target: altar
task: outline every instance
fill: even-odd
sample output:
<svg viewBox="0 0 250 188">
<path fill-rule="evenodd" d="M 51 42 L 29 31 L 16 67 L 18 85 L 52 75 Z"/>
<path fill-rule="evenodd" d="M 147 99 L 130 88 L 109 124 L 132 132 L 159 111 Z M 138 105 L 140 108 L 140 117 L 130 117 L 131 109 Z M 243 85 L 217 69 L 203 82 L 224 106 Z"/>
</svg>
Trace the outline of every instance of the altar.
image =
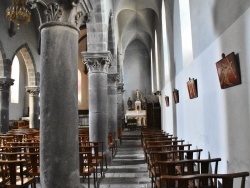
<svg viewBox="0 0 250 188">
<path fill-rule="evenodd" d="M 146 124 L 146 110 L 142 110 L 140 111 L 132 110 L 134 111 L 127 110 L 125 116 L 125 121 L 127 124 L 127 120 L 130 119 L 136 119 L 137 121 L 137 125 L 140 126 L 145 126 Z"/>
<path fill-rule="evenodd" d="M 138 97 L 137 100 L 135 102 L 135 110 L 126 110 L 125 117 L 125 121 L 127 124 L 128 119 L 136 119 L 137 121 L 137 126 L 145 126 L 146 124 L 146 110 L 142 110 L 141 107 L 141 102 Z"/>
</svg>

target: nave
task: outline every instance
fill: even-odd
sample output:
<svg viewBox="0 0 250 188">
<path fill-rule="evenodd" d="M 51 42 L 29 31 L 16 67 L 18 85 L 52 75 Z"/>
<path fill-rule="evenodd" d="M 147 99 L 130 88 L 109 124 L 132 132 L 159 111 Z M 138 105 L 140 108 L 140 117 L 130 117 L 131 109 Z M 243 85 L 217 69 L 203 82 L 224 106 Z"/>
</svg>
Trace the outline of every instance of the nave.
<svg viewBox="0 0 250 188">
<path fill-rule="evenodd" d="M 238 187 L 245 188 L 245 182 L 249 175 L 247 171 L 219 174 L 220 162 L 224 159 L 218 158 L 202 158 L 201 155 L 204 149 L 194 147 L 191 143 L 186 143 L 185 140 L 180 139 L 161 130 L 143 129 L 138 128 L 130 130 L 127 129 L 123 130 L 121 140 L 116 140 L 115 148 L 110 148 L 110 152 L 113 156 L 110 163 L 106 166 L 105 160 L 99 161 L 100 149 L 97 156 L 95 153 L 96 146 L 85 140 L 87 134 L 79 134 L 79 145 L 80 167 L 80 175 L 81 187 L 96 188 L 157 188 L 238 188 Z M 1 145 L 1 186 L 8 187 L 14 185 L 13 176 L 17 184 L 20 184 L 20 177 L 23 178 L 22 182 L 27 182 L 15 187 L 28 187 L 28 186 L 41 188 L 39 178 L 40 174 L 39 155 L 39 131 L 32 129 L 12 129 L 8 133 L 0 135 Z M 11 168 L 15 162 L 21 168 Z M 107 157 L 107 153 L 101 155 L 102 160 Z M 11 169 L 14 169 L 15 173 L 11 173 Z M 11 176 L 3 176 L 9 173 Z M 86 175 L 86 171 L 91 172 Z"/>
<path fill-rule="evenodd" d="M 149 177 L 147 166 L 144 156 L 143 150 L 141 146 L 141 129 L 132 130 L 124 129 L 122 133 L 122 143 L 118 142 L 118 146 L 117 151 L 113 159 L 111 164 L 110 164 L 105 172 L 105 177 L 101 178 L 99 175 L 98 186 L 96 187 L 103 188 L 147 188 L 151 187 L 151 181 Z M 87 179 L 81 179 L 81 185 L 84 187 L 88 187 L 88 183 Z M 90 188 L 94 188 L 93 181 L 93 176 L 90 181 L 91 181 Z M 36 188 L 41 188 L 39 182 Z"/>
</svg>

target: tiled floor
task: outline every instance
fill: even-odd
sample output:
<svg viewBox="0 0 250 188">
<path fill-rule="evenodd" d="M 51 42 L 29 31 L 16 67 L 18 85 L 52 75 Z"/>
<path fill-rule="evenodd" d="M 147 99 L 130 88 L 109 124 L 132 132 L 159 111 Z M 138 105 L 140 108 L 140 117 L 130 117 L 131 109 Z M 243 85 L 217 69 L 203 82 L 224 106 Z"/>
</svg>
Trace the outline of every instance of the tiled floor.
<svg viewBox="0 0 250 188">
<path fill-rule="evenodd" d="M 122 145 L 118 144 L 118 150 L 116 156 L 112 160 L 111 165 L 108 165 L 108 169 L 105 172 L 105 178 L 99 179 L 98 184 L 98 188 L 150 188 L 151 186 L 149 175 L 148 176 L 147 164 L 145 163 L 143 151 L 141 147 L 140 130 L 123 130 Z M 81 186 L 87 187 L 87 180 L 85 180 L 85 183 L 81 183 Z M 36 187 L 40 188 L 40 184 Z M 91 185 L 91 188 L 95 186 Z"/>
<path fill-rule="evenodd" d="M 105 176 L 99 183 L 99 188 L 148 188 L 151 186 L 146 163 L 145 163 L 143 151 L 141 147 L 140 133 L 138 130 L 134 131 L 128 131 L 124 130 L 123 139 L 122 144 L 118 147 L 118 151 L 115 157 L 112 161 L 112 164 L 108 166 L 108 170 L 106 171 Z"/>
</svg>

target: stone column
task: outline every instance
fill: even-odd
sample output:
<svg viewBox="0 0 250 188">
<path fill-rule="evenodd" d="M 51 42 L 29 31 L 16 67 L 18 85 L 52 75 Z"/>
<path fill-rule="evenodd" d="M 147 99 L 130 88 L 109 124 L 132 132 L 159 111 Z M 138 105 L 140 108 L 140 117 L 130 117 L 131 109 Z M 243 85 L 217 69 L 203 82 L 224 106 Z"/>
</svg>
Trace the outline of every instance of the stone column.
<svg viewBox="0 0 250 188">
<path fill-rule="evenodd" d="M 9 78 L 3 77 L 1 78 L 0 79 L 0 122 L 1 132 L 7 132 L 9 129 L 9 102 L 10 86 L 14 84 L 14 80 Z"/>
<path fill-rule="evenodd" d="M 124 84 L 122 83 L 118 83 L 117 86 L 117 123 L 118 127 L 122 127 L 123 129 L 122 125 L 123 123 L 124 113 L 123 115 L 122 104 L 123 99 L 124 87 L 123 89 Z"/>
<path fill-rule="evenodd" d="M 116 136 L 116 140 L 117 138 L 117 85 L 116 85 L 119 80 L 119 75 L 117 74 L 108 74 L 108 132 L 115 132 Z"/>
<path fill-rule="evenodd" d="M 84 64 L 86 64 L 88 68 L 89 90 L 89 127 L 90 141 L 103 142 L 104 144 L 104 151 L 107 152 L 108 150 L 108 92 L 107 77 L 108 69 L 110 65 L 111 58 L 111 54 L 108 50 L 104 52 L 82 52 L 83 60 Z"/>
<path fill-rule="evenodd" d="M 41 136 L 40 150 L 41 175 L 41 187 L 48 188 L 71 187 L 69 188 L 79 187 L 80 183 L 79 176 L 79 159 L 78 128 L 78 118 L 77 83 L 78 41 L 78 31 L 74 26 L 69 23 L 53 22 L 43 24 L 40 28 L 41 32 L 41 81 L 40 85 L 42 89 L 40 102 L 41 110 L 40 116 L 41 120 L 40 136 Z"/>
<path fill-rule="evenodd" d="M 26 86 L 26 90 L 29 94 L 29 128 L 35 128 L 39 129 L 39 111 L 39 96 L 40 88 L 37 86 Z"/>
<path fill-rule="evenodd" d="M 77 73 L 78 67 L 78 47 L 79 27 L 87 22 L 89 12 L 92 8 L 89 0 L 76 1 L 68 0 L 59 1 L 49 0 L 42 0 L 36 1 L 32 0 L 28 0 L 27 3 L 31 9 L 37 9 L 40 22 L 41 44 L 41 70 L 40 85 L 41 89 L 40 98 L 40 107 L 41 111 L 40 116 L 40 177 L 41 187 L 46 188 L 59 188 L 63 187 L 76 188 L 80 188 L 79 167 L 79 153 L 78 130 L 78 99 L 77 95 L 78 81 Z"/>
</svg>

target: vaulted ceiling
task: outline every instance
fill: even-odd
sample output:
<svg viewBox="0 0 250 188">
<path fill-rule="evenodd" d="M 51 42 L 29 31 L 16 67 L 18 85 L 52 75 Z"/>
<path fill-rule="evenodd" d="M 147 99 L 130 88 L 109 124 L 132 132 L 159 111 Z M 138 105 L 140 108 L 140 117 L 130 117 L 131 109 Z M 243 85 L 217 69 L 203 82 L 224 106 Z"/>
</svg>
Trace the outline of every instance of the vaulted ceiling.
<svg viewBox="0 0 250 188">
<path fill-rule="evenodd" d="M 149 50 L 151 49 L 151 45 L 154 38 L 154 31 L 159 20 L 160 10 L 160 6 L 161 0 L 115 0 L 115 19 L 116 33 L 118 36 L 118 45 L 120 44 L 123 51 L 125 51 L 128 45 L 135 40 L 140 40 L 147 48 Z"/>
</svg>

